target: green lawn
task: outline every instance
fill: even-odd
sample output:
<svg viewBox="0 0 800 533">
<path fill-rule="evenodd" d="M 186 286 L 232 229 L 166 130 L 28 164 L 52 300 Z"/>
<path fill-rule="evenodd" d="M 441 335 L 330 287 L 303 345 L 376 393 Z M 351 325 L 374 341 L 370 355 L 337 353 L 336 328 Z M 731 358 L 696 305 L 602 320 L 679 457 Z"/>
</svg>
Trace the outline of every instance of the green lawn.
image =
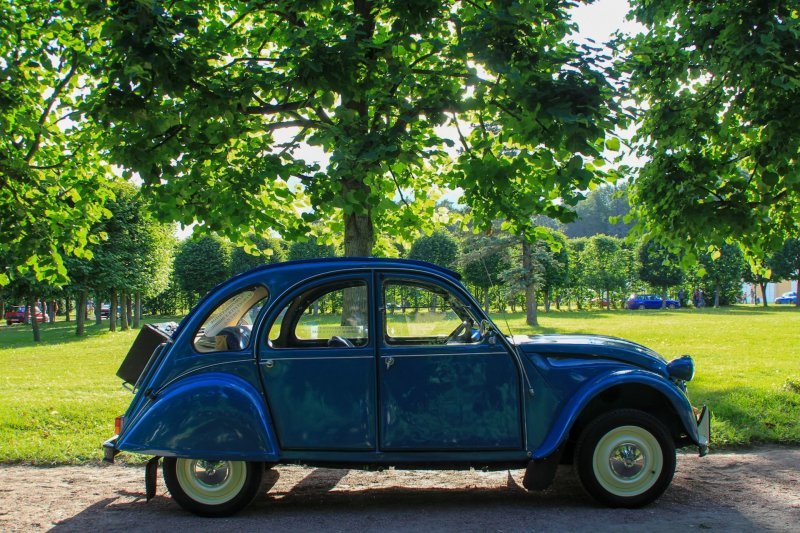
<svg viewBox="0 0 800 533">
<path fill-rule="evenodd" d="M 795 340 L 800 313 L 790 308 L 759 309 L 741 306 L 724 310 L 550 312 L 540 314 L 541 327 L 535 330 L 525 326 L 522 314 L 494 317 L 500 326 L 516 334 L 558 332 L 585 332 L 619 336 L 640 342 L 671 358 L 688 352 L 696 358 L 697 376 L 689 386 L 693 404 L 709 403 L 713 410 L 714 447 L 762 442 L 800 443 L 800 346 Z M 43 325 L 43 343 L 34 346 L 29 327 L 0 325 L 0 462 L 30 462 L 41 464 L 98 462 L 101 457 L 100 443 L 113 434 L 114 417 L 123 413 L 132 395 L 121 387 L 115 373 L 136 332 L 106 332 L 106 322 L 100 327 L 91 325 L 84 340 L 74 337 L 74 322 Z"/>
</svg>

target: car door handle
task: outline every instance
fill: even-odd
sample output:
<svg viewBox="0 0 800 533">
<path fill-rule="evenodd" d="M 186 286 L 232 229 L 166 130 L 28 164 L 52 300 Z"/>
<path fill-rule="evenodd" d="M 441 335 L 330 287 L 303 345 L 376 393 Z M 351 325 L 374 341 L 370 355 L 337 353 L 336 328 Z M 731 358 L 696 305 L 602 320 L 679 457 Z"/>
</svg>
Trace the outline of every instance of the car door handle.
<svg viewBox="0 0 800 533">
<path fill-rule="evenodd" d="M 270 359 L 269 359 L 264 362 L 264 365 L 266 369 L 270 369 L 273 368 L 274 364 L 274 361 Z"/>
<path fill-rule="evenodd" d="M 387 370 L 388 370 L 394 365 L 395 361 L 396 360 L 392 357 L 388 357 L 384 359 L 384 362 Z"/>
</svg>

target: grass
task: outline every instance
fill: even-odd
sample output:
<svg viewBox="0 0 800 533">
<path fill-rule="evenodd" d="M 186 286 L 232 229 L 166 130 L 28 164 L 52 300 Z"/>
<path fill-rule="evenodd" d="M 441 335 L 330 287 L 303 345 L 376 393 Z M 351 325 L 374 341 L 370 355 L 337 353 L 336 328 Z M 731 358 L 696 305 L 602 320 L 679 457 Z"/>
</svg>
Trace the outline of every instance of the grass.
<svg viewBox="0 0 800 533">
<path fill-rule="evenodd" d="M 688 352 L 696 358 L 697 376 L 688 389 L 694 404 L 707 403 L 713 410 L 713 447 L 749 445 L 762 442 L 800 444 L 800 345 L 795 341 L 800 315 L 794 308 L 758 308 L 740 306 L 720 310 L 550 312 L 540 314 L 540 328 L 526 327 L 522 313 L 494 317 L 500 326 L 517 334 L 560 332 L 596 333 L 623 337 L 646 345 L 671 358 Z M 107 332 L 107 321 L 100 326 L 89 325 L 84 339 L 74 337 L 74 323 L 43 324 L 42 343 L 34 345 L 29 327 L 0 325 L 0 462 L 23 462 L 39 464 L 95 463 L 101 459 L 100 443 L 113 434 L 113 417 L 123 413 L 132 395 L 121 387 L 115 373 L 137 332 Z"/>
<path fill-rule="evenodd" d="M 800 323 L 800 314 L 795 308 L 785 307 L 756 308 L 752 306 L 736 306 L 723 309 L 700 309 L 625 311 L 563 312 L 540 313 L 538 332 L 574 332 L 602 334 L 621 337 L 641 343 L 659 352 L 668 360 L 687 353 L 694 357 L 696 369 L 695 379 L 689 384 L 689 395 L 694 405 L 708 404 L 712 411 L 712 437 L 714 446 L 741 446 L 767 442 L 771 443 L 800 444 L 800 345 L 797 341 L 797 328 Z M 509 315 L 507 323 L 502 317 L 494 317 L 501 327 L 510 329 L 516 334 L 530 332 L 521 314 Z"/>
</svg>

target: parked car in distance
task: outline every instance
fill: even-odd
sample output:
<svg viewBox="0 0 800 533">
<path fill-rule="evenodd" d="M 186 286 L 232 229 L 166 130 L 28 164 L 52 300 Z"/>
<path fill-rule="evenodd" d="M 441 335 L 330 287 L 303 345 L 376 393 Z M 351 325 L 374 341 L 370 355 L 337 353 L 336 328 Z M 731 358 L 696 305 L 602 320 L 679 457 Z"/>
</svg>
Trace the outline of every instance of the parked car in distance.
<svg viewBox="0 0 800 533">
<path fill-rule="evenodd" d="M 775 299 L 774 304 L 797 304 L 797 291 L 790 291 L 792 292 L 787 292 L 780 296 Z"/>
<path fill-rule="evenodd" d="M 159 462 L 171 497 L 186 510 L 205 516 L 229 516 L 246 506 L 258 493 L 265 470 L 281 463 L 358 468 L 525 469 L 524 488 L 541 491 L 551 485 L 559 464 L 573 464 L 584 489 L 600 502 L 617 507 L 639 507 L 655 500 L 667 489 L 676 467 L 676 448 L 695 446 L 702 457 L 709 451 L 710 415 L 706 408 L 692 409 L 686 387 L 695 374 L 690 355 L 669 361 L 644 346 L 617 338 L 593 335 L 506 336 L 497 328 L 453 271 L 422 261 L 367 258 L 331 258 L 265 265 L 231 278 L 209 292 L 179 324 L 146 325 L 140 332 L 117 373 L 134 394 L 127 411 L 115 421 L 116 434 L 103 444 L 107 463 L 122 451 L 153 456 L 145 468 L 145 495 L 154 497 Z M 412 308 L 390 310 L 387 302 L 416 302 Z"/>
<path fill-rule="evenodd" d="M 625 304 L 627 309 L 661 309 L 663 301 L 660 295 L 653 294 L 631 294 Z M 680 304 L 677 300 L 667 299 L 665 307 L 669 309 L 675 309 L 680 307 Z"/>
<path fill-rule="evenodd" d="M 5 318 L 7 325 L 27 323 L 30 323 L 30 317 L 28 312 L 26 306 L 11 306 L 9 310 L 5 314 Z M 37 322 L 43 323 L 47 321 L 48 315 L 42 312 L 38 306 L 35 309 L 35 315 Z"/>
</svg>

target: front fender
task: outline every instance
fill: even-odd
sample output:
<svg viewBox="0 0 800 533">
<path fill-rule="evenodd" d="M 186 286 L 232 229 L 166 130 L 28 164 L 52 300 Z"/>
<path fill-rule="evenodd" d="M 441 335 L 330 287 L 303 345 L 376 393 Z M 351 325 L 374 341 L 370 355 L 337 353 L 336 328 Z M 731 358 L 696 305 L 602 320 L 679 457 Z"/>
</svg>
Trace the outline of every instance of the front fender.
<svg viewBox="0 0 800 533">
<path fill-rule="evenodd" d="M 116 446 L 120 450 L 159 456 L 174 456 L 218 460 L 241 460 L 275 462 L 279 457 L 279 449 L 271 421 L 262 396 L 256 388 L 242 378 L 222 373 L 206 373 L 177 381 L 158 392 L 157 397 L 124 427 Z"/>
<path fill-rule="evenodd" d="M 533 459 L 540 459 L 550 456 L 567 438 L 571 429 L 581 412 L 595 397 L 611 387 L 627 384 L 637 384 L 649 386 L 664 396 L 671 404 L 678 415 L 686 432 L 695 444 L 699 444 L 697 424 L 692 408 L 687 398 L 679 389 L 659 375 L 649 371 L 634 369 L 628 369 L 600 375 L 593 379 L 588 381 L 577 391 L 571 397 L 560 412 L 542 443 L 533 453 Z"/>
</svg>

